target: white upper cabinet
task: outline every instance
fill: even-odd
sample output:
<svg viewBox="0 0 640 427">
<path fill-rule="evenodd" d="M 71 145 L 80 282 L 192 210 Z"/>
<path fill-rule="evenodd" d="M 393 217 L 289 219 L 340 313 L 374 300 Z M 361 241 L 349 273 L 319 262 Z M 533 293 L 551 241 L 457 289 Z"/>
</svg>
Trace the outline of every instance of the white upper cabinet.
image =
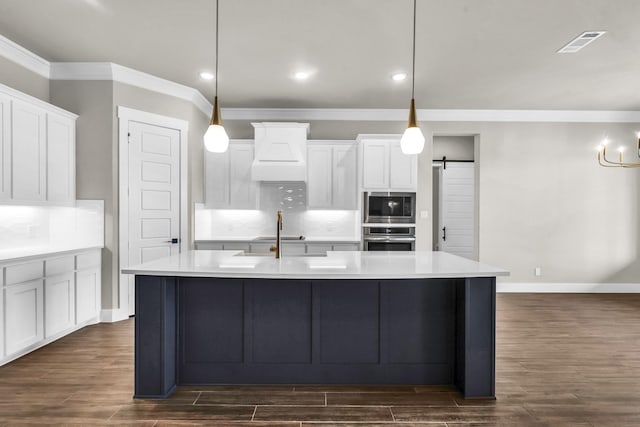
<svg viewBox="0 0 640 427">
<path fill-rule="evenodd" d="M 308 209 L 340 209 L 349 210 L 357 208 L 357 146 L 351 142 L 326 142 L 315 141 L 308 142 L 307 155 L 307 189 Z"/>
<path fill-rule="evenodd" d="M 47 114 L 47 200 L 54 202 L 71 202 L 75 200 L 75 120 L 52 114 Z"/>
<path fill-rule="evenodd" d="M 0 84 L 0 201 L 33 202 L 50 202 L 58 204 L 74 203 L 75 198 L 75 121 L 77 116 L 37 99 Z"/>
<path fill-rule="evenodd" d="M 389 186 L 389 156 L 390 146 L 389 141 L 380 140 L 382 141 L 362 141 L 362 155 L 363 189 L 387 189 Z"/>
<path fill-rule="evenodd" d="M 250 141 L 230 140 L 229 149 L 224 153 L 213 153 L 205 151 L 205 203 L 208 208 L 255 209 L 257 205 L 257 183 L 251 179 L 251 167 L 254 157 L 254 144 Z"/>
<path fill-rule="evenodd" d="M 307 167 L 307 202 L 309 208 L 330 208 L 332 204 L 332 147 L 329 145 L 309 145 L 307 151 L 307 156 L 308 160 Z"/>
<path fill-rule="evenodd" d="M 12 199 L 22 201 L 40 201 L 45 200 L 46 194 L 46 149 L 45 126 L 46 114 L 44 110 L 31 104 L 13 99 L 11 103 L 11 130 L 12 138 L 11 142 L 12 162 Z"/>
<path fill-rule="evenodd" d="M 10 101 L 8 97 L 0 93 L 0 200 L 6 200 L 11 198 L 11 188 L 10 184 L 11 180 L 11 173 L 10 120 Z"/>
<path fill-rule="evenodd" d="M 256 189 L 257 183 L 251 179 L 251 169 L 254 157 L 254 145 L 250 143 L 238 143 L 233 145 L 230 144 L 229 153 L 229 167 L 230 191 L 229 193 L 230 207 L 236 209 L 255 209 L 257 205 Z"/>
<path fill-rule="evenodd" d="M 364 191 L 417 191 L 417 155 L 409 155 L 403 154 L 400 148 L 400 136 L 388 136 L 362 135 L 357 138 L 361 142 L 362 186 Z"/>
<path fill-rule="evenodd" d="M 417 155 L 407 155 L 401 152 L 400 141 L 393 141 L 390 145 L 390 161 L 389 172 L 390 181 L 389 185 L 391 190 L 411 190 L 415 191 L 417 188 Z"/>
<path fill-rule="evenodd" d="M 333 196 L 332 205 L 334 209 L 339 209 L 352 210 L 357 208 L 358 193 L 357 188 L 357 145 L 353 144 L 347 145 L 338 145 L 333 147 L 332 172 L 332 194 Z"/>
</svg>

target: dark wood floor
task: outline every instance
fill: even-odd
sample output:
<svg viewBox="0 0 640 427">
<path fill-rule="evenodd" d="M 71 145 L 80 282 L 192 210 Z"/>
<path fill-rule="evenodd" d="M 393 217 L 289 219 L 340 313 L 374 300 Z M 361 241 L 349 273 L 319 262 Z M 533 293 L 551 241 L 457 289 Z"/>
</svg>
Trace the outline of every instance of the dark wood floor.
<svg viewBox="0 0 640 427">
<path fill-rule="evenodd" d="M 133 321 L 91 326 L 0 368 L 0 425 L 30 424 L 167 426 L 171 425 L 264 426 L 386 426 L 457 426 L 462 425 L 539 426 L 640 426 L 640 295 L 601 295 L 499 294 L 498 298 L 497 333 L 497 400 L 465 400 L 453 389 L 446 387 L 325 387 L 321 386 L 243 387 L 182 387 L 167 401 L 135 401 L 131 398 L 133 386 Z"/>
</svg>

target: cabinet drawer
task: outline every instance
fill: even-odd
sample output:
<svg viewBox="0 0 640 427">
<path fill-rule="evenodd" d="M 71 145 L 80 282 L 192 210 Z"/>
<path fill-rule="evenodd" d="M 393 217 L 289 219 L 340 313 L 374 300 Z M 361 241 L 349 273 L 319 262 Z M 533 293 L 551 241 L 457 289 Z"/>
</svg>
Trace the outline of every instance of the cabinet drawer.
<svg viewBox="0 0 640 427">
<path fill-rule="evenodd" d="M 100 265 L 101 261 L 101 250 L 89 252 L 81 254 L 76 256 L 76 269 L 80 270 Z"/>
<path fill-rule="evenodd" d="M 359 249 L 359 244 L 357 243 L 347 243 L 343 244 L 334 244 L 333 247 L 333 251 L 358 251 Z"/>
<path fill-rule="evenodd" d="M 69 273 L 74 270 L 74 259 L 73 255 L 69 255 L 45 260 L 45 276 L 53 276 L 58 274 Z"/>
<path fill-rule="evenodd" d="M 6 267 L 6 285 L 10 285 L 18 283 L 30 281 L 36 279 L 43 278 L 43 261 L 36 261 L 20 264 L 12 265 Z"/>
</svg>

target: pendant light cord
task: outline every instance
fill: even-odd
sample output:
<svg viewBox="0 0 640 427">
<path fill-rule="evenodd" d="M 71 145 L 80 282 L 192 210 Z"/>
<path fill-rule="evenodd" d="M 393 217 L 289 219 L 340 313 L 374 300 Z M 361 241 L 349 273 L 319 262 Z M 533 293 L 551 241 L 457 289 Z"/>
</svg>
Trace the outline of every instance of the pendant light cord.
<svg viewBox="0 0 640 427">
<path fill-rule="evenodd" d="M 413 62 L 412 69 L 412 99 L 414 98 L 415 82 L 415 60 L 416 56 L 415 52 L 416 40 L 416 6 L 417 0 L 414 0 L 413 17 L 413 43 L 412 58 Z"/>
<path fill-rule="evenodd" d="M 219 0 L 216 0 L 216 31 L 215 38 L 216 36 L 215 55 L 216 55 L 215 62 L 215 95 L 217 98 L 218 88 L 218 82 L 219 78 L 218 73 L 218 45 L 219 35 L 218 37 L 219 31 Z"/>
</svg>

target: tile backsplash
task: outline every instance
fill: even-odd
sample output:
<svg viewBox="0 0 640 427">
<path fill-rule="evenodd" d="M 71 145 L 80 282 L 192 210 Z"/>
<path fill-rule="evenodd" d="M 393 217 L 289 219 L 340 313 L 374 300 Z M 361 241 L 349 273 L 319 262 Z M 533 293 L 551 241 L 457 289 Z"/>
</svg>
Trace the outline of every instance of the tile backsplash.
<svg viewBox="0 0 640 427">
<path fill-rule="evenodd" d="M 279 188 L 280 184 L 275 184 L 266 193 L 261 191 L 261 196 L 271 195 L 261 198 L 259 210 L 206 209 L 203 204 L 195 204 L 195 240 L 215 240 L 253 238 L 260 236 L 270 236 L 275 235 L 276 220 L 276 211 L 281 208 L 284 217 L 282 234 L 295 236 L 303 235 L 308 239 L 319 238 L 323 239 L 336 238 L 334 239 L 360 240 L 360 216 L 358 210 L 306 210 L 306 202 L 299 204 L 300 198 L 296 198 L 295 183 L 291 187 L 283 186 L 293 190 L 292 193 Z M 280 204 L 280 196 L 288 197 L 291 194 L 292 200 L 285 200 L 285 204 Z"/>
<path fill-rule="evenodd" d="M 86 200 L 78 200 L 75 206 L 36 206 L 0 205 L 0 251 L 23 250 L 33 248 L 68 248 L 98 246 L 104 246 L 104 206 L 103 201 Z"/>
</svg>

